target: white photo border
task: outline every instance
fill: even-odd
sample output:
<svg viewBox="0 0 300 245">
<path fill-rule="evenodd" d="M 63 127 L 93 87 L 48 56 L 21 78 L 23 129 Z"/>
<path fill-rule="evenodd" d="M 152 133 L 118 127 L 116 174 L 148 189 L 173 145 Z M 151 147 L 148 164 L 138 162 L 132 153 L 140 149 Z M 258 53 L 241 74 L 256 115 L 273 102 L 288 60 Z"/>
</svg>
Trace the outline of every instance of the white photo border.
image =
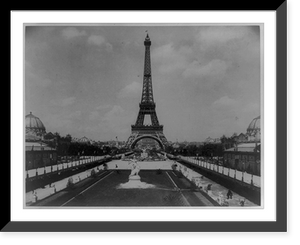
<svg viewBox="0 0 300 245">
<path fill-rule="evenodd" d="M 145 11 L 32 11 L 12 11 L 11 16 L 11 143 L 11 221 L 17 221 L 276 221 L 276 11 Z M 23 146 L 23 134 L 24 108 L 23 57 L 24 53 L 23 30 L 24 24 L 61 24 L 59 23 L 72 24 L 117 23 L 128 23 L 135 24 L 146 23 L 157 24 L 164 23 L 175 24 L 179 23 L 186 24 L 246 24 L 264 24 L 264 41 L 265 45 L 264 50 L 264 80 L 263 97 L 264 125 L 268 125 L 264 130 L 264 193 L 262 197 L 264 201 L 264 208 L 258 209 L 206 209 L 144 209 L 140 208 L 134 209 L 101 208 L 95 209 L 23 209 L 23 161 L 24 157 Z"/>
</svg>

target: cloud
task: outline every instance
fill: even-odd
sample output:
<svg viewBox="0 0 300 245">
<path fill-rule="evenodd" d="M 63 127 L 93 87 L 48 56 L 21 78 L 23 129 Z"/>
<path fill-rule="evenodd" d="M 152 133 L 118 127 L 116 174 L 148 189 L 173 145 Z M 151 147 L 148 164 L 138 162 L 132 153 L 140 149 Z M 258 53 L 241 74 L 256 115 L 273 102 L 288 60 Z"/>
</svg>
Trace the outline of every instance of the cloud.
<svg viewBox="0 0 300 245">
<path fill-rule="evenodd" d="M 86 32 L 84 31 L 79 31 L 77 28 L 73 27 L 69 27 L 62 30 L 62 36 L 67 39 L 71 39 L 76 37 L 85 36 L 86 34 Z"/>
<path fill-rule="evenodd" d="M 75 124 L 76 126 L 76 121 L 80 120 L 82 115 L 82 112 L 78 110 L 77 111 L 71 112 L 70 113 L 64 112 L 63 113 L 61 112 L 57 114 L 50 114 L 49 112 L 45 118 L 45 121 L 49 127 L 54 129 L 59 130 L 62 132 L 68 132 L 70 128 L 72 128 Z"/>
<path fill-rule="evenodd" d="M 121 89 L 117 95 L 118 98 L 135 98 L 141 96 L 142 86 L 142 84 L 134 81 L 130 84 L 126 86 L 122 89 Z"/>
<path fill-rule="evenodd" d="M 122 107 L 118 105 L 114 105 L 112 109 L 106 113 L 105 114 L 103 120 L 106 121 L 111 121 L 124 115 L 125 111 Z"/>
<path fill-rule="evenodd" d="M 89 115 L 89 120 L 94 120 L 92 121 L 96 120 L 99 120 L 100 119 L 100 115 L 99 111 L 95 110 L 97 111 L 91 111 Z"/>
<path fill-rule="evenodd" d="M 95 108 L 95 110 L 91 111 L 88 116 L 90 120 L 94 121 L 98 121 L 102 120 L 103 116 L 103 113 L 109 109 L 111 109 L 114 107 L 111 105 L 108 104 L 104 105 L 100 105 Z"/>
<path fill-rule="evenodd" d="M 227 96 L 224 96 L 220 98 L 212 103 L 212 107 L 219 110 L 231 109 L 235 108 L 238 104 L 236 100 L 232 99 Z"/>
<path fill-rule="evenodd" d="M 51 83 L 52 85 L 52 80 L 50 79 L 41 79 L 39 83 L 39 85 L 43 86 L 44 87 L 48 87 Z"/>
<path fill-rule="evenodd" d="M 102 130 L 111 132 L 115 134 L 124 134 L 129 132 L 129 129 L 128 124 L 129 126 L 132 122 L 133 118 L 133 113 L 124 110 L 121 106 L 117 105 L 114 105 L 111 110 L 105 113 L 104 114 L 101 118 L 101 120 L 99 126 Z"/>
<path fill-rule="evenodd" d="M 49 128 L 54 128 L 52 129 L 58 130 L 65 131 L 66 128 L 71 126 L 72 124 L 72 120 L 68 118 L 67 119 L 64 115 L 56 114 L 50 114 L 47 116 L 49 117 L 44 120 L 46 121 Z"/>
<path fill-rule="evenodd" d="M 212 77 L 217 78 L 223 76 L 231 65 L 231 61 L 224 60 L 220 58 L 204 57 L 201 50 L 196 47 L 182 46 L 176 48 L 172 43 L 168 44 L 155 49 L 153 53 L 153 62 L 156 62 L 159 66 L 159 71 L 162 73 L 174 73 L 181 74 L 185 78 L 191 78 Z"/>
<path fill-rule="evenodd" d="M 99 110 L 95 110 L 89 113 L 88 119 L 84 125 L 83 124 L 79 125 L 78 131 L 84 132 L 89 134 L 92 139 L 97 135 L 101 135 L 101 140 L 111 139 L 117 136 L 121 139 L 127 139 L 130 134 L 130 126 L 134 120 L 135 114 L 122 108 L 122 106 L 118 105 L 112 105 L 114 106 L 108 105 L 110 106 L 99 106 L 102 108 Z"/>
<path fill-rule="evenodd" d="M 68 106 L 74 104 L 75 100 L 75 97 L 68 97 L 70 98 L 63 99 L 61 105 L 61 106 L 65 107 L 63 106 Z"/>
<path fill-rule="evenodd" d="M 26 84 L 33 86 L 37 86 L 46 88 L 52 84 L 52 80 L 47 78 L 44 78 L 38 75 L 34 72 L 29 69 L 30 68 L 26 68 L 25 72 L 26 80 Z M 27 67 L 27 65 L 25 66 Z"/>
<path fill-rule="evenodd" d="M 103 110 L 108 109 L 112 107 L 112 105 L 101 105 L 97 107 L 96 106 L 96 110 Z"/>
<path fill-rule="evenodd" d="M 88 44 L 92 45 L 101 46 L 105 47 L 106 51 L 110 52 L 111 50 L 112 52 L 113 46 L 109 43 L 107 42 L 103 36 L 99 35 L 91 35 L 90 37 L 89 35 L 88 41 L 87 39 Z"/>
<path fill-rule="evenodd" d="M 260 110 L 260 106 L 259 102 L 252 102 L 250 103 L 245 106 L 245 110 L 248 112 L 259 112 Z"/>
<path fill-rule="evenodd" d="M 66 116 L 68 119 L 80 119 L 82 115 L 82 112 L 78 110 L 76 111 L 71 113 Z"/>
<path fill-rule="evenodd" d="M 87 40 L 88 44 L 91 44 L 100 46 L 105 43 L 105 41 L 104 37 L 103 37 L 100 35 L 91 35 L 90 37 L 89 35 L 88 42 Z"/>
<path fill-rule="evenodd" d="M 48 78 L 45 78 L 39 75 L 35 72 L 34 67 L 31 62 L 27 61 L 25 61 L 25 69 L 26 85 L 38 86 L 43 87 L 47 87 L 52 84 L 52 80 Z"/>
<path fill-rule="evenodd" d="M 241 39 L 249 35 L 250 29 L 249 27 L 241 26 L 212 26 L 205 28 L 201 28 L 201 30 L 197 33 L 196 38 L 198 42 L 203 43 L 210 44 L 221 43 L 225 43 L 232 40 L 237 39 Z"/>
<path fill-rule="evenodd" d="M 177 49 L 175 48 L 173 43 L 169 43 L 169 44 L 164 45 L 157 48 L 153 50 L 152 55 L 153 62 L 157 62 L 159 64 L 159 68 L 160 72 L 164 73 L 168 73 L 182 69 L 185 69 L 188 65 L 188 60 L 192 53 L 192 51 L 189 47 L 185 46 L 181 46 L 181 47 Z"/>
<path fill-rule="evenodd" d="M 243 112 L 247 113 L 248 117 L 249 116 L 251 115 L 253 118 L 261 114 L 261 110 L 259 101 L 255 102 L 251 102 L 244 105 L 246 106 L 243 106 Z"/>
<path fill-rule="evenodd" d="M 195 77 L 212 76 L 216 76 L 224 74 L 230 65 L 230 62 L 226 62 L 222 60 L 216 59 L 214 59 L 207 63 L 208 64 L 203 65 L 197 61 L 194 61 L 188 65 L 188 66 L 185 70 L 182 75 L 186 78 L 189 77 Z"/>
<path fill-rule="evenodd" d="M 69 98 L 58 100 L 53 100 L 50 102 L 54 105 L 64 107 L 74 104 L 76 99 L 75 97 L 69 97 Z"/>
<path fill-rule="evenodd" d="M 109 43 L 105 43 L 105 45 L 106 51 L 111 52 L 113 50 L 113 46 Z"/>
</svg>

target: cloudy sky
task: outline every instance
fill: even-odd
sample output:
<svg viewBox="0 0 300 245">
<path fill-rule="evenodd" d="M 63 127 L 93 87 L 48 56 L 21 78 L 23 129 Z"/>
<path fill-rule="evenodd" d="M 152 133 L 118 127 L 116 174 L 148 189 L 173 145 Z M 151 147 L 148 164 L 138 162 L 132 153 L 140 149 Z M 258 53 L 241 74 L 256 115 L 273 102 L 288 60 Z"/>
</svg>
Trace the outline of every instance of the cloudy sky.
<svg viewBox="0 0 300 245">
<path fill-rule="evenodd" d="M 260 26 L 174 26 L 121 25 L 99 26 L 60 26 L 55 26 L 27 26 L 25 30 L 25 114 L 31 112 L 42 120 L 48 132 L 58 132 L 63 136 L 70 134 L 77 139 L 85 136 L 91 139 L 101 141 L 114 139 L 127 140 L 131 131 L 131 124 L 135 123 L 139 109 L 142 87 L 145 48 L 143 43 L 148 30 L 151 41 L 151 62 L 154 99 L 156 103 L 156 110 L 160 124 L 164 125 L 165 136 L 171 141 L 201 141 L 208 137 L 231 136 L 234 132 L 238 133 L 245 132 L 251 120 L 260 114 L 261 69 L 260 54 Z"/>
</svg>

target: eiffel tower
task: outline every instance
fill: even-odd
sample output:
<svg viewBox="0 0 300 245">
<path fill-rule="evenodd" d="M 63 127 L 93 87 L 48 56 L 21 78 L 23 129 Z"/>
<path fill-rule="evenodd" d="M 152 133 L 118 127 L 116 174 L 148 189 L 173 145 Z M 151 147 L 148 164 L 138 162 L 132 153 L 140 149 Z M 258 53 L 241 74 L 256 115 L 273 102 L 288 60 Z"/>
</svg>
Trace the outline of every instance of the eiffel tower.
<svg viewBox="0 0 300 245">
<path fill-rule="evenodd" d="M 168 142 L 166 138 L 163 133 L 163 125 L 160 125 L 158 119 L 155 108 L 156 108 L 156 104 L 154 102 L 153 96 L 152 81 L 151 72 L 150 53 L 150 49 L 151 43 L 148 33 L 144 41 L 145 49 L 144 76 L 143 77 L 143 86 L 141 102 L 139 105 L 140 108 L 137 119 L 135 124 L 131 126 L 131 134 L 126 143 L 127 148 L 134 148 L 137 142 L 145 138 L 150 138 L 158 142 L 161 148 L 164 149 Z M 149 115 L 151 120 L 151 125 L 144 125 L 145 115 Z"/>
</svg>

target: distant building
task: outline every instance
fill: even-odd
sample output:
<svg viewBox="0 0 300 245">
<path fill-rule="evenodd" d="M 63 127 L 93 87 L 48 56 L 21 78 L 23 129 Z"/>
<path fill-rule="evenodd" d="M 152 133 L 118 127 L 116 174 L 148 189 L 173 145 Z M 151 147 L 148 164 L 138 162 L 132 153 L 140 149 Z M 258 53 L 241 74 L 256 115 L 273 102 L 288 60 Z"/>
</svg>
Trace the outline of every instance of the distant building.
<svg viewBox="0 0 300 245">
<path fill-rule="evenodd" d="M 141 149 L 146 149 L 144 148 L 150 149 L 157 148 L 158 144 L 154 139 L 148 138 L 144 138 L 142 139 L 137 143 L 137 147 Z"/>
<path fill-rule="evenodd" d="M 213 138 L 209 137 L 205 139 L 204 144 L 220 144 L 221 142 L 220 138 Z"/>
<path fill-rule="evenodd" d="M 189 145 L 192 146 L 197 146 L 198 147 L 204 145 L 204 143 L 202 142 L 190 142 Z"/>
<path fill-rule="evenodd" d="M 247 129 L 247 131 L 248 141 L 255 142 L 260 142 L 261 138 L 261 127 L 260 116 L 259 116 L 255 118 L 250 122 L 250 123 Z"/>
<path fill-rule="evenodd" d="M 252 174 L 261 176 L 260 175 L 261 166 L 260 161 L 260 146 L 261 148 L 260 141 L 260 116 L 253 119 L 250 123 L 247 129 L 247 133 L 242 135 L 242 133 L 234 138 L 235 142 L 235 146 L 224 151 L 223 162 L 224 166 L 239 170 L 240 171 L 245 171 Z"/>
<path fill-rule="evenodd" d="M 76 141 L 79 143 L 86 144 L 90 144 L 90 139 L 88 139 L 88 138 L 84 136 L 84 137 L 81 138 Z"/>
<path fill-rule="evenodd" d="M 239 135 L 234 137 L 235 142 L 240 143 L 247 142 L 248 140 L 248 136 L 246 134 L 240 133 Z"/>
<path fill-rule="evenodd" d="M 31 114 L 26 115 L 25 120 L 25 140 L 28 141 L 36 141 L 43 140 L 44 136 L 46 133 L 46 129 L 44 125 L 40 119 L 32 114 L 32 112 L 29 113 Z"/>
<path fill-rule="evenodd" d="M 258 175 L 260 175 L 260 170 L 261 166 L 260 161 L 260 144 L 254 143 L 243 143 L 231 148 L 224 151 L 223 162 L 224 166 L 241 171 L 245 171 L 251 174 Z"/>
<path fill-rule="evenodd" d="M 25 170 L 35 169 L 48 166 L 55 165 L 57 162 L 57 153 L 55 148 L 52 148 L 48 146 L 48 145 L 41 142 L 26 142 L 25 145 L 26 155 L 25 157 L 26 161 Z"/>
<path fill-rule="evenodd" d="M 49 132 L 44 135 L 44 140 L 55 140 L 56 139 L 56 135 L 55 135 L 51 132 Z"/>
<path fill-rule="evenodd" d="M 25 120 L 25 170 L 35 169 L 43 167 L 50 166 L 57 163 L 57 153 L 56 149 L 51 147 L 44 142 L 44 135 L 50 136 L 46 134 L 46 129 L 44 125 L 41 120 L 30 112 L 30 114 L 26 115 Z"/>
</svg>

